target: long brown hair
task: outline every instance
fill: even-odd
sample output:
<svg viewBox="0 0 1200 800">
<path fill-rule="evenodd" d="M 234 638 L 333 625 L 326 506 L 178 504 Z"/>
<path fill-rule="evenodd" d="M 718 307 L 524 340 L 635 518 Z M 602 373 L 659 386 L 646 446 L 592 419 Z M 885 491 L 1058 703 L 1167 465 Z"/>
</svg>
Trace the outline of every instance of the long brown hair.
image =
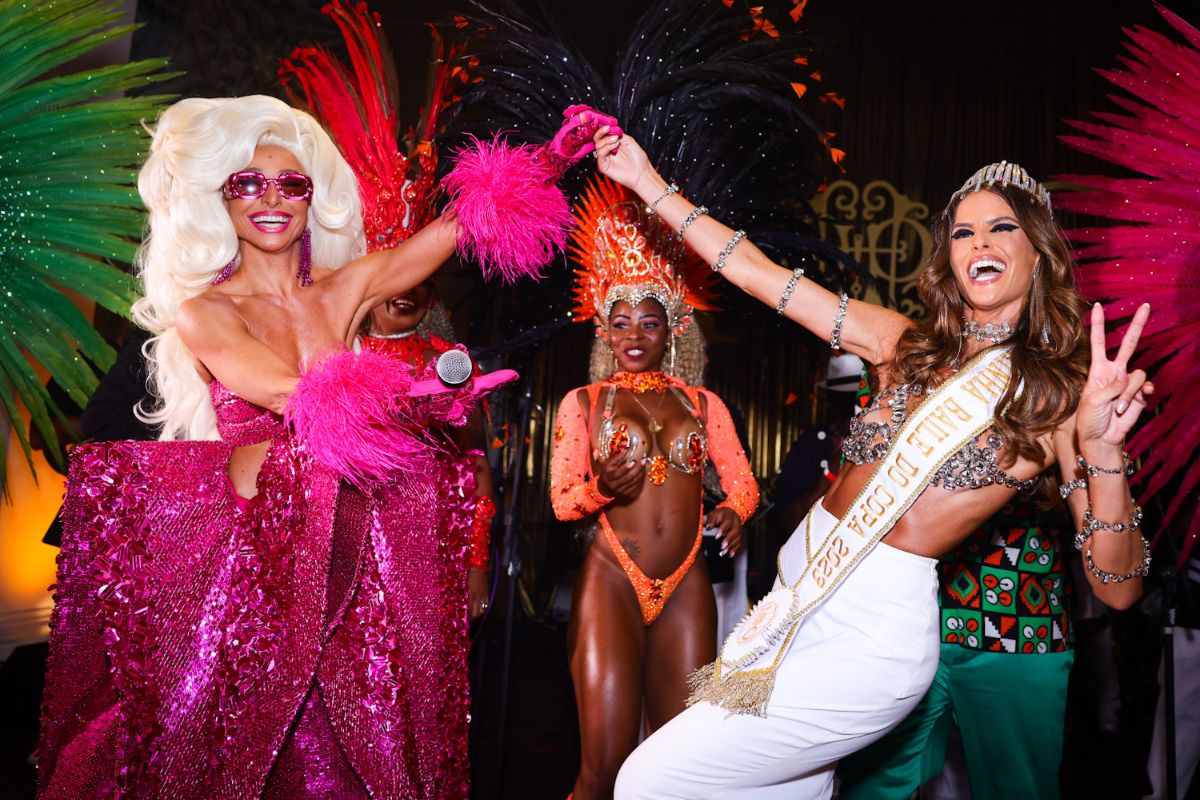
<svg viewBox="0 0 1200 800">
<path fill-rule="evenodd" d="M 1050 210 L 1032 199 L 1024 190 L 1009 186 L 995 186 L 984 189 L 1000 196 L 1012 209 L 1038 255 L 1033 283 L 1012 336 L 1013 349 L 1012 376 L 999 403 L 995 427 L 1006 446 L 1000 465 L 1010 467 L 1018 455 L 1038 461 L 1044 456 L 1037 438 L 1067 419 L 1076 408 L 1088 370 L 1089 340 L 1084 324 L 1085 305 L 1076 288 L 1070 249 Z M 894 381 L 934 386 L 947 379 L 946 365 L 961 363 L 964 345 L 961 333 L 965 303 L 950 265 L 950 234 L 956 209 L 962 198 L 955 196 L 933 226 L 934 250 L 917 283 L 920 295 L 928 310 L 927 316 L 901 336 L 889 371 Z M 1025 382 L 1020 396 L 1015 395 L 1020 381 Z"/>
</svg>

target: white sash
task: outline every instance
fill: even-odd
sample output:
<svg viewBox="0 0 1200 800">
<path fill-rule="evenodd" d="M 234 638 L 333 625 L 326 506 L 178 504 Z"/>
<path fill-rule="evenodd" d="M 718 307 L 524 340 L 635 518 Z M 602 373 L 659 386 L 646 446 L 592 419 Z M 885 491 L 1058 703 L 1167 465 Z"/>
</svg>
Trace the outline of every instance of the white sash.
<svg viewBox="0 0 1200 800">
<path fill-rule="evenodd" d="M 775 673 L 804 617 L 831 595 L 862 558 L 890 531 L 898 519 L 919 497 L 940 467 L 952 456 L 993 424 L 996 405 L 1007 387 L 1011 373 L 1011 345 L 985 349 L 933 392 L 908 416 L 870 478 L 841 519 L 820 543 L 810 542 L 807 534 L 808 516 L 802 524 L 806 525 L 804 567 L 795 584 L 776 589 L 762 599 L 729 635 L 716 661 L 693 674 L 690 704 L 706 699 L 732 712 L 764 716 Z M 789 547 L 800 543 L 794 535 Z"/>
</svg>

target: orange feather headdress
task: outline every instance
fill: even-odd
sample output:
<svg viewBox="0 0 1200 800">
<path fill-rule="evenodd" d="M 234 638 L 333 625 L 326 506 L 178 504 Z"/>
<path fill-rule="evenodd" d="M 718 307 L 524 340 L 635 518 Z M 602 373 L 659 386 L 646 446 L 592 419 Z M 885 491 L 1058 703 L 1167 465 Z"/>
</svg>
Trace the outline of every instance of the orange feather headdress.
<svg viewBox="0 0 1200 800">
<path fill-rule="evenodd" d="M 573 208 L 574 225 L 569 249 L 576 263 L 575 321 L 594 319 L 599 327 L 606 328 L 613 304 L 622 299 L 635 306 L 646 298 L 654 298 L 664 307 L 672 333 L 679 336 L 691 325 L 693 309 L 712 310 L 714 275 L 704 262 L 634 196 L 618 185 L 604 178 L 597 177 L 591 181 Z"/>
</svg>

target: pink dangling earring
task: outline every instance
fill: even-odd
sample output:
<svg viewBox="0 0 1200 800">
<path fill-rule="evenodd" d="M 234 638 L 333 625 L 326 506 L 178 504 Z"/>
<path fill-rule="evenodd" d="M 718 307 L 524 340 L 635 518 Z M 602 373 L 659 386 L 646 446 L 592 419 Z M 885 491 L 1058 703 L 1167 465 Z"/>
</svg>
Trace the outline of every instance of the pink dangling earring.
<svg viewBox="0 0 1200 800">
<path fill-rule="evenodd" d="M 311 231 L 307 226 L 301 236 L 301 243 L 300 259 L 298 271 L 298 276 L 301 286 L 308 286 L 312 284 L 311 271 L 312 263 Z"/>
<path fill-rule="evenodd" d="M 236 256 L 222 268 L 211 281 L 212 284 L 219 284 L 228 281 L 232 276 L 237 260 Z"/>
</svg>

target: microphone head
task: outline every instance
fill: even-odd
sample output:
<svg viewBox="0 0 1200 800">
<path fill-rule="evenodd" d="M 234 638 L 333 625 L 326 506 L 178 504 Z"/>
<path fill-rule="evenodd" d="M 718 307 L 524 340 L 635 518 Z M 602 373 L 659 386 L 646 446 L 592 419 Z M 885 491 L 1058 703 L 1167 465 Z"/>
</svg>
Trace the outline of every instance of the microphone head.
<svg viewBox="0 0 1200 800">
<path fill-rule="evenodd" d="M 460 386 L 465 383 L 471 378 L 473 370 L 473 362 L 468 354 L 456 349 L 450 349 L 438 356 L 435 369 L 439 379 L 445 384 L 452 387 Z"/>
</svg>

